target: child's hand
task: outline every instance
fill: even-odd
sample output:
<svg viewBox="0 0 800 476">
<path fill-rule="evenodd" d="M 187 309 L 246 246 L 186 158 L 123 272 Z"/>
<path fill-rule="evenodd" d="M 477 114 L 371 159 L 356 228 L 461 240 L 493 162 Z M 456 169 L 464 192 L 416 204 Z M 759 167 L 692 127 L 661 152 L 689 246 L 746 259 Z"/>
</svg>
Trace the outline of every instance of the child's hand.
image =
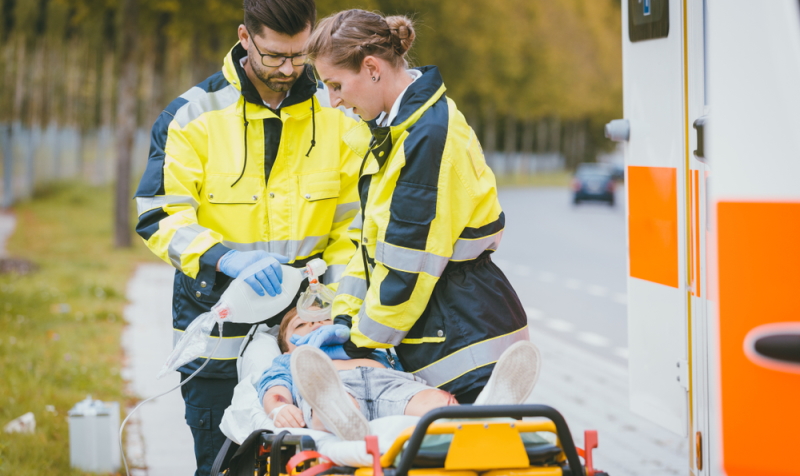
<svg viewBox="0 0 800 476">
<path fill-rule="evenodd" d="M 275 426 L 279 428 L 302 428 L 306 426 L 302 412 L 297 406 L 288 404 L 280 408 L 279 407 L 277 414 L 271 415 L 273 419 Z"/>
</svg>

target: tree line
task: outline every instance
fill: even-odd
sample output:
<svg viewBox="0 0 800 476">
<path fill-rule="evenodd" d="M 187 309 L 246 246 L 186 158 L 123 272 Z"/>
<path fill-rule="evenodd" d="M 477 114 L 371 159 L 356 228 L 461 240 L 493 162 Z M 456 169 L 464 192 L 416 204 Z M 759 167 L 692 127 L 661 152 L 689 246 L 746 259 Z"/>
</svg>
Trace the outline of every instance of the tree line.
<svg viewBox="0 0 800 476">
<path fill-rule="evenodd" d="M 418 23 L 418 38 L 411 52 L 414 63 L 439 65 L 450 94 L 469 118 L 482 131 L 486 150 L 504 149 L 514 143 L 518 150 L 546 140 L 539 120 L 546 118 L 551 128 L 557 117 L 564 135 L 575 122 L 595 126 L 621 113 L 620 0 L 317 0 L 320 17 L 344 8 L 360 8 L 412 15 Z M 134 75 L 136 123 L 148 127 L 166 103 L 219 68 L 224 54 L 236 41 L 236 27 L 242 20 L 241 2 L 237 0 L 0 0 L 0 122 L 46 123 L 51 121 L 86 128 L 115 124 L 120 80 Z M 125 50 L 124 30 L 133 32 L 131 51 Z M 494 141 L 485 133 L 496 126 Z"/>
<path fill-rule="evenodd" d="M 593 159 L 598 150 L 608 146 L 602 135 L 602 124 L 622 114 L 620 0 L 317 0 L 319 18 L 347 7 L 410 15 L 417 23 L 417 39 L 410 53 L 414 65 L 439 65 L 448 90 L 482 140 L 487 156 L 495 152 L 559 152 L 566 157 L 568 166 Z M 163 107 L 183 92 L 220 68 L 224 56 L 237 40 L 236 28 L 243 18 L 241 0 L 0 0 L 0 124 L 55 125 L 86 131 L 106 127 L 116 131 L 118 175 L 145 157 L 125 157 L 136 128 L 149 128 Z M 124 185 L 120 193 L 131 194 Z"/>
</svg>

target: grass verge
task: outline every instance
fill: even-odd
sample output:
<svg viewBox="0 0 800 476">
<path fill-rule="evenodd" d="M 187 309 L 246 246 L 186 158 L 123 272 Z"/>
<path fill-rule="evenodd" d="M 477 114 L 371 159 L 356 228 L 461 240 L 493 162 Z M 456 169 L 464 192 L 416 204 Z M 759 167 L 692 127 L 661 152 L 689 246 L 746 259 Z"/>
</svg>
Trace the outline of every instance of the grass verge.
<svg viewBox="0 0 800 476">
<path fill-rule="evenodd" d="M 541 172 L 533 174 L 503 174 L 496 177 L 498 187 L 504 188 L 519 187 L 567 187 L 571 183 L 572 173 L 568 171 L 557 171 L 553 172 Z"/>
<path fill-rule="evenodd" d="M 131 249 L 114 249 L 113 244 L 112 213 L 113 197 L 111 187 L 96 188 L 81 184 L 60 184 L 49 188 L 33 200 L 14 207 L 18 225 L 8 244 L 10 256 L 34 261 L 39 270 L 27 275 L 0 274 L 0 393 L 0 425 L 29 411 L 36 416 L 36 431 L 32 434 L 0 434 L 0 474 L 29 475 L 57 474 L 76 475 L 84 473 L 70 469 L 67 411 L 88 395 L 106 401 L 119 401 L 124 409 L 126 402 L 125 386 L 120 373 L 123 357 L 120 340 L 124 324 L 122 316 L 127 282 L 138 262 L 156 260 L 137 237 Z"/>
</svg>

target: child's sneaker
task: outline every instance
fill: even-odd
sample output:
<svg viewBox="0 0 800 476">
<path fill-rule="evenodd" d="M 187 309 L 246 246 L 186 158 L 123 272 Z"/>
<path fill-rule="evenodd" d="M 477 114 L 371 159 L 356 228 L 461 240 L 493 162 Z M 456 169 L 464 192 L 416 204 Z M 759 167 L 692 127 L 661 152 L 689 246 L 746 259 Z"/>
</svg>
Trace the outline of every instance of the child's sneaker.
<svg viewBox="0 0 800 476">
<path fill-rule="evenodd" d="M 370 430 L 368 422 L 359 409 L 354 406 L 345 390 L 337 370 L 330 358 L 317 348 L 310 346 L 299 346 L 291 354 L 291 371 L 294 384 L 300 394 L 311 407 L 314 413 L 326 427 L 330 431 L 343 440 L 362 440 L 369 434 Z"/>
<path fill-rule="evenodd" d="M 526 340 L 517 342 L 504 351 L 497 362 L 487 384 L 477 398 L 475 402 L 476 405 L 498 405 L 521 404 L 525 402 L 532 391 L 538 379 L 541 360 L 539 350 L 532 342 Z"/>
</svg>

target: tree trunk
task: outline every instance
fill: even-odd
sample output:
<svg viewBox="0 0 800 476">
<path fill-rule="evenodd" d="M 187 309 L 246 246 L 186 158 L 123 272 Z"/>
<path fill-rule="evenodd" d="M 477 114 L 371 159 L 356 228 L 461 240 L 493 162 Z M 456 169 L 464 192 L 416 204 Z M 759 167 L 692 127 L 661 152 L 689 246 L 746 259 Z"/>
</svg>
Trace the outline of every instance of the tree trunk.
<svg viewBox="0 0 800 476">
<path fill-rule="evenodd" d="M 520 172 L 517 160 L 517 122 L 515 117 L 511 115 L 507 115 L 505 120 L 504 143 L 504 155 L 506 162 L 508 165 L 507 169 L 514 172 Z"/>
<path fill-rule="evenodd" d="M 130 225 L 131 173 L 132 150 L 136 128 L 137 63 L 135 54 L 136 30 L 136 0 L 123 0 L 122 9 L 120 56 L 122 62 L 118 84 L 117 106 L 116 187 L 114 214 L 115 232 L 115 247 L 130 247 L 132 241 Z"/>
<path fill-rule="evenodd" d="M 535 121 L 532 119 L 526 119 L 523 125 L 521 141 L 521 164 L 524 168 L 526 173 L 530 173 L 535 172 L 535 166 L 534 157 L 532 156 L 534 143 L 535 127 Z"/>
<path fill-rule="evenodd" d="M 12 114 L 12 122 L 23 122 L 23 108 L 26 96 L 27 88 L 30 79 L 26 73 L 27 43 L 23 35 L 17 35 L 17 51 L 15 65 L 16 68 L 15 73 L 16 73 Z"/>
<path fill-rule="evenodd" d="M 548 130 L 547 119 L 543 118 L 538 121 L 536 145 L 538 153 L 543 154 L 548 151 Z"/>
<path fill-rule="evenodd" d="M 558 155 L 562 151 L 561 142 L 561 125 L 559 117 L 555 117 L 552 122 L 550 129 L 551 129 L 550 146 L 550 150 Z"/>
</svg>

